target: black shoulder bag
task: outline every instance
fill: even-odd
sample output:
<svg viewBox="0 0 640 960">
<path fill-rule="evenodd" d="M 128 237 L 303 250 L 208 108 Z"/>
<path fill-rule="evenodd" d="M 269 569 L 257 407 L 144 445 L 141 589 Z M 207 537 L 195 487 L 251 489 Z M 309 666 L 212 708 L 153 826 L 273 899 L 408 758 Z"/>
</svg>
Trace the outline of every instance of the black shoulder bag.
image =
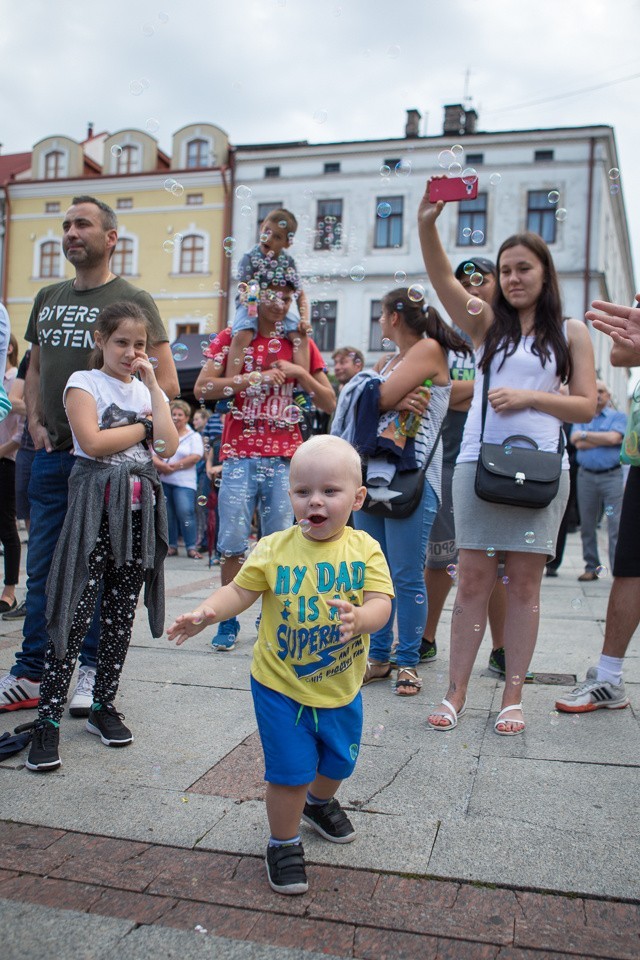
<svg viewBox="0 0 640 960">
<path fill-rule="evenodd" d="M 540 451 L 535 440 L 523 435 L 513 435 L 505 439 L 501 445 L 483 442 L 488 401 L 489 375 L 488 370 L 484 376 L 482 399 L 482 428 L 480 440 L 480 449 L 475 480 L 475 492 L 478 497 L 489 502 L 536 509 L 547 507 L 558 493 L 564 447 L 564 434 L 560 427 L 558 449 L 555 453 Z M 530 447 L 512 446 L 514 441 L 528 443 Z"/>
<path fill-rule="evenodd" d="M 369 488 L 362 509 L 367 513 L 389 519 L 404 519 L 412 515 L 421 501 L 426 473 L 435 453 L 442 432 L 443 422 L 442 422 L 424 466 L 402 472 L 396 471 L 389 485 Z"/>
</svg>

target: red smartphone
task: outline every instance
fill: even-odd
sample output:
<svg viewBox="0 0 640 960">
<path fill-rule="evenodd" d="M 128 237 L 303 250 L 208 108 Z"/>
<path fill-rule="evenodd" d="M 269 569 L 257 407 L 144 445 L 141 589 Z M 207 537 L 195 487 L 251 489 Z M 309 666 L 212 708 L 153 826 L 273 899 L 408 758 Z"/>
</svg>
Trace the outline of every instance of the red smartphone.
<svg viewBox="0 0 640 960">
<path fill-rule="evenodd" d="M 471 199 L 475 199 L 478 194 L 478 180 L 477 175 L 472 182 L 467 183 L 460 177 L 441 177 L 435 178 L 429 181 L 428 190 L 428 197 L 430 202 L 445 201 L 457 201 Z"/>
</svg>

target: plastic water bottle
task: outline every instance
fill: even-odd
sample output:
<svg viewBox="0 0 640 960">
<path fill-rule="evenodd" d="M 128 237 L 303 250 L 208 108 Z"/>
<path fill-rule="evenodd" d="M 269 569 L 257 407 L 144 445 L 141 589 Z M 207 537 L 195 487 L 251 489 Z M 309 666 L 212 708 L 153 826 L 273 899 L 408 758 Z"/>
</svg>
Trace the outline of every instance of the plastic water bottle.
<svg viewBox="0 0 640 960">
<path fill-rule="evenodd" d="M 401 412 L 396 420 L 396 430 L 399 435 L 409 438 L 413 438 L 417 435 L 421 421 L 421 415 L 413 412 Z M 432 386 L 432 379 L 424 379 L 422 386 L 428 388 Z"/>
</svg>

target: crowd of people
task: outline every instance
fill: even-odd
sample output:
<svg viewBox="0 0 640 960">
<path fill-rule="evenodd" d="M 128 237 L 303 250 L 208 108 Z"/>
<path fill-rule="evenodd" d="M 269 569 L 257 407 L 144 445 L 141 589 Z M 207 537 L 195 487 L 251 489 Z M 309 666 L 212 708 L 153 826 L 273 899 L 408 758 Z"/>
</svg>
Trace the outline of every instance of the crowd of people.
<svg viewBox="0 0 640 960">
<path fill-rule="evenodd" d="M 631 466 L 625 487 L 618 455 L 627 420 L 611 407 L 607 384 L 597 380 L 591 338 L 583 319 L 564 317 L 558 280 L 549 248 L 537 234 L 521 233 L 504 240 L 495 261 L 473 257 L 453 269 L 439 236 L 438 221 L 445 204 L 425 195 L 418 210 L 418 231 L 427 274 L 450 323 L 413 288 L 393 288 L 382 298 L 381 335 L 393 350 L 369 370 L 360 349 L 344 346 L 333 353 L 333 379 L 310 333 L 309 306 L 292 255 L 297 219 L 282 207 L 267 214 L 257 245 L 241 259 L 234 322 L 211 338 L 194 390 L 195 408 L 178 397 L 179 383 L 165 330 L 152 297 L 110 272 L 110 259 L 117 242 L 117 217 L 108 205 L 91 196 L 75 196 L 63 222 L 63 250 L 76 275 L 37 293 L 25 335 L 31 349 L 18 369 L 18 344 L 0 310 L 0 350 L 5 388 L 0 397 L 0 539 L 4 547 L 5 576 L 0 612 L 7 619 L 24 615 L 23 642 L 9 674 L 0 679 L 0 711 L 38 709 L 26 768 L 43 772 L 60 767 L 60 724 L 76 664 L 79 672 L 68 710 L 108 747 L 123 747 L 134 741 L 115 700 L 142 588 L 152 636 L 164 634 L 164 563 L 183 547 L 188 558 L 220 563 L 221 589 L 167 629 L 176 644 L 216 624 L 210 647 L 226 653 L 239 641 L 239 613 L 261 598 L 250 684 L 265 760 L 270 837 L 266 857 L 268 882 L 280 894 L 307 891 L 300 818 L 330 842 L 349 843 L 356 833 L 335 795 L 356 764 L 362 728 L 361 686 L 389 678 L 400 699 L 421 694 L 420 667 L 438 658 L 436 631 L 449 590 L 455 585 L 449 652 L 449 686 L 425 724 L 436 733 L 452 732 L 465 713 L 469 684 L 487 620 L 493 637 L 489 668 L 506 680 L 494 730 L 500 736 L 521 736 L 526 726 L 521 693 L 537 641 L 542 576 L 557 574 L 568 523 L 571 484 L 567 440 L 577 453 L 577 491 L 587 581 L 600 576 L 596 524 L 606 517 L 613 580 L 602 656 L 581 684 L 556 700 L 557 710 L 582 712 L 628 705 L 622 675 L 625 652 L 640 619 L 638 466 Z M 612 364 L 640 364 L 640 309 L 597 302 L 586 318 L 612 339 Z M 26 600 L 19 606 L 15 593 L 21 560 L 16 516 L 28 523 Z"/>
</svg>

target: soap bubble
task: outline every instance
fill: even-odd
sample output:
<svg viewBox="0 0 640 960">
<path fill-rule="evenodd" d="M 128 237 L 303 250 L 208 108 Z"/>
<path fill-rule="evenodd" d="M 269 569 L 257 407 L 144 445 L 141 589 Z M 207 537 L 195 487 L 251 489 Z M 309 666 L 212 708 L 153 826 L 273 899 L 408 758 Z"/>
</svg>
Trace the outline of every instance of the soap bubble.
<svg viewBox="0 0 640 960">
<path fill-rule="evenodd" d="M 372 732 L 373 738 L 377 740 L 383 735 L 385 728 L 383 724 L 378 724 L 372 728 Z"/>
<path fill-rule="evenodd" d="M 482 312 L 483 306 L 483 302 L 479 298 L 475 297 L 471 297 L 467 302 L 466 308 L 468 313 L 473 316 L 477 316 Z"/>
<path fill-rule="evenodd" d="M 121 146 L 115 143 L 111 148 L 110 152 L 113 157 L 117 158 L 121 156 L 123 151 Z"/>
<path fill-rule="evenodd" d="M 442 151 L 438 154 L 438 165 L 444 169 L 448 169 L 449 165 L 453 162 L 455 162 L 456 157 L 452 150 L 447 149 Z"/>
<path fill-rule="evenodd" d="M 184 192 L 184 186 L 178 182 L 175 182 L 172 186 L 170 191 L 173 196 L 181 196 Z"/>
<path fill-rule="evenodd" d="M 365 278 L 366 274 L 365 268 L 361 265 L 356 265 L 351 268 L 349 275 L 352 281 L 357 282 L 361 282 Z"/>
<path fill-rule="evenodd" d="M 596 568 L 596 574 L 599 580 L 607 577 L 609 572 L 606 566 L 601 565 Z"/>
<path fill-rule="evenodd" d="M 470 276 L 476 272 L 476 268 L 474 262 L 468 262 L 464 264 L 463 271 L 465 275 Z M 469 229 L 469 237 L 471 234 L 470 227 Z"/>
<path fill-rule="evenodd" d="M 620 186 L 619 184 L 614 182 L 610 184 L 609 191 L 612 196 L 613 196 L 617 195 L 620 191 Z"/>
<path fill-rule="evenodd" d="M 477 271 L 470 275 L 469 280 L 470 285 L 475 286 L 480 286 L 484 283 L 484 278 L 483 274 Z"/>
<path fill-rule="evenodd" d="M 378 203 L 377 209 L 377 213 L 378 217 L 382 218 L 386 218 L 390 216 L 392 209 L 391 204 L 385 201 Z"/>
<path fill-rule="evenodd" d="M 476 183 L 478 179 L 478 175 L 476 169 L 471 167 L 463 169 L 462 175 L 462 179 L 464 183 L 468 185 L 472 185 Z"/>
<path fill-rule="evenodd" d="M 298 525 L 303 532 L 308 531 L 311 527 L 311 522 L 306 519 L 301 519 L 298 523 Z"/>
<path fill-rule="evenodd" d="M 464 148 L 460 144 L 456 144 L 452 146 L 451 151 L 454 157 L 458 158 L 462 156 L 464 152 Z"/>
<path fill-rule="evenodd" d="M 328 113 L 325 109 L 320 109 L 315 111 L 313 115 L 313 119 L 317 124 L 323 124 L 327 121 L 328 117 Z"/>
<path fill-rule="evenodd" d="M 472 243 L 479 244 L 483 244 L 485 237 L 484 232 L 480 230 L 474 230 L 471 235 L 471 239 Z"/>
<path fill-rule="evenodd" d="M 407 278 L 407 273 L 403 270 L 397 270 L 394 275 L 394 281 L 399 284 L 401 284 L 405 282 Z"/>
<path fill-rule="evenodd" d="M 487 547 L 486 552 L 487 556 L 491 558 L 495 556 L 495 548 L 494 546 L 491 546 Z"/>
<path fill-rule="evenodd" d="M 535 533 L 532 531 L 527 531 L 525 534 L 524 538 L 526 543 L 529 544 L 533 544 L 535 541 Z"/>
<path fill-rule="evenodd" d="M 448 168 L 448 172 L 451 177 L 459 177 L 462 172 L 462 165 L 457 161 L 455 161 L 450 164 Z"/>
<path fill-rule="evenodd" d="M 155 357 L 150 356 L 149 358 L 149 362 L 155 370 L 158 366 L 158 359 Z"/>
<path fill-rule="evenodd" d="M 425 603 L 425 598 L 424 594 L 420 593 L 416 594 L 415 599 L 416 604 L 421 605 Z"/>
<path fill-rule="evenodd" d="M 293 425 L 299 423 L 303 416 L 302 412 L 296 404 L 291 404 L 285 408 L 282 413 L 282 418 L 286 424 Z"/>
<path fill-rule="evenodd" d="M 231 236 L 226 236 L 223 241 L 223 247 L 225 252 L 232 253 L 235 248 L 236 244 L 235 238 Z"/>
<path fill-rule="evenodd" d="M 417 303 L 423 300 L 425 295 L 425 291 L 424 287 L 420 284 L 413 284 L 408 288 L 407 295 L 412 302 Z"/>
<path fill-rule="evenodd" d="M 387 177 L 390 175 L 391 171 L 390 167 L 386 164 L 382 164 L 380 168 L 380 175 L 383 177 Z"/>
<path fill-rule="evenodd" d="M 166 448 L 166 444 L 164 440 L 158 439 L 153 443 L 153 447 L 156 452 L 160 454 L 164 452 Z"/>
<path fill-rule="evenodd" d="M 145 88 L 142 80 L 135 80 L 130 82 L 129 89 L 131 94 L 135 96 L 139 96 L 144 92 Z"/>
<path fill-rule="evenodd" d="M 612 505 L 607 505 L 604 511 L 606 516 L 608 517 L 612 516 L 615 512 L 615 507 Z"/>
<path fill-rule="evenodd" d="M 452 563 L 447 566 L 446 569 L 447 572 L 450 577 L 455 578 L 457 575 L 457 570 L 456 565 Z"/>
<path fill-rule="evenodd" d="M 567 218 L 567 212 L 566 208 L 557 208 L 555 214 L 555 219 L 559 222 L 565 222 Z"/>
<path fill-rule="evenodd" d="M 557 190 L 553 190 L 548 193 L 547 197 L 549 204 L 555 205 L 559 202 L 560 196 L 559 192 Z"/>
<path fill-rule="evenodd" d="M 510 578 L 506 575 L 502 577 L 502 582 L 505 586 L 509 584 L 510 580 Z"/>
<path fill-rule="evenodd" d="M 512 446 L 508 443 L 504 445 L 504 451 L 505 455 L 511 455 L 512 453 Z"/>
<path fill-rule="evenodd" d="M 571 600 L 571 605 L 574 610 L 577 610 L 581 608 L 583 604 L 583 601 L 581 597 L 576 597 Z"/>
<path fill-rule="evenodd" d="M 404 159 L 398 162 L 395 166 L 395 173 L 397 177 L 404 176 L 410 176 L 412 167 L 410 160 Z"/>
<path fill-rule="evenodd" d="M 278 353 L 281 347 L 281 341 L 275 338 L 268 341 L 267 348 L 269 353 Z"/>
<path fill-rule="evenodd" d="M 481 628 L 479 623 L 475 623 L 473 628 L 475 632 L 480 632 L 480 630 Z"/>
<path fill-rule="evenodd" d="M 197 498 L 197 504 L 201 507 L 205 507 L 207 503 L 207 497 L 203 495 L 202 495 Z"/>
<path fill-rule="evenodd" d="M 608 175 L 610 180 L 614 180 L 619 179 L 620 175 L 620 171 L 618 167 L 614 167 L 609 170 Z"/>
<path fill-rule="evenodd" d="M 181 343 L 175 343 L 172 348 L 172 354 L 175 361 L 178 362 L 184 361 L 188 356 L 188 348 L 185 344 Z"/>
<path fill-rule="evenodd" d="M 462 230 L 462 235 L 465 239 L 469 239 L 471 237 L 472 231 L 470 227 L 464 227 Z"/>
<path fill-rule="evenodd" d="M 241 200 L 248 200 L 251 196 L 252 192 L 251 188 L 243 184 L 241 184 L 236 187 L 235 193 L 237 198 Z"/>
<path fill-rule="evenodd" d="M 164 252 L 169 253 L 173 252 L 175 244 L 173 240 L 167 240 L 163 242 L 162 248 Z"/>
<path fill-rule="evenodd" d="M 489 176 L 489 181 L 492 186 L 496 186 L 500 184 L 502 177 L 500 173 L 494 173 Z"/>
<path fill-rule="evenodd" d="M 146 120 L 145 124 L 145 128 L 149 134 L 153 134 L 157 133 L 160 128 L 160 123 L 158 119 L 153 117 L 151 117 Z"/>
<path fill-rule="evenodd" d="M 262 376 L 261 372 L 257 370 L 252 370 L 248 375 L 247 379 L 250 386 L 255 387 L 260 385 L 262 381 Z"/>
</svg>

